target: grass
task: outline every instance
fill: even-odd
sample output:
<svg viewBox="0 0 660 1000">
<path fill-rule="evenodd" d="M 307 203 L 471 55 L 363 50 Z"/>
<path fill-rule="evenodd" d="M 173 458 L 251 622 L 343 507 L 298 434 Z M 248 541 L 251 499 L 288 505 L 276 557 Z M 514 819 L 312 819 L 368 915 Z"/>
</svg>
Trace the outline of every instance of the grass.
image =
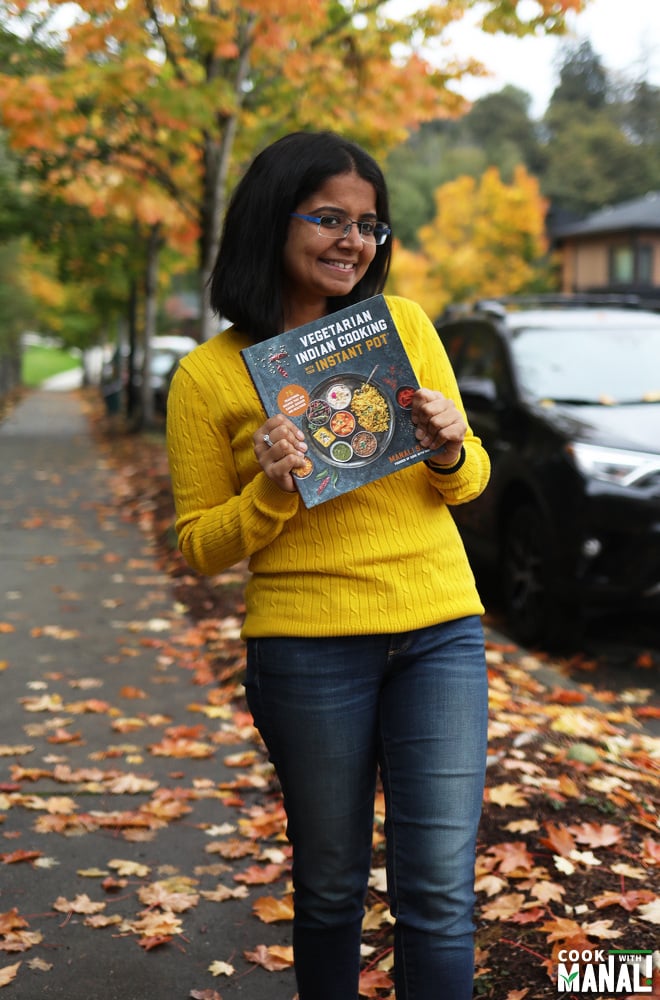
<svg viewBox="0 0 660 1000">
<path fill-rule="evenodd" d="M 22 361 L 22 381 L 24 385 L 31 388 L 38 387 L 49 377 L 80 366 L 80 360 L 64 349 L 38 345 L 32 345 L 25 348 Z"/>
</svg>

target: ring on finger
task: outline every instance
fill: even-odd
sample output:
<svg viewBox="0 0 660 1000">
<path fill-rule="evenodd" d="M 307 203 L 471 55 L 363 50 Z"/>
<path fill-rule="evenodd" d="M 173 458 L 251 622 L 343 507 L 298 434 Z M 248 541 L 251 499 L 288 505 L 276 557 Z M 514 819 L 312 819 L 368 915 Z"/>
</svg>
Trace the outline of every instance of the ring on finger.
<svg viewBox="0 0 660 1000">
<path fill-rule="evenodd" d="M 271 439 L 269 434 L 265 434 L 264 436 L 263 434 L 263 440 L 266 445 L 270 448 L 274 447 L 274 443 Z"/>
</svg>

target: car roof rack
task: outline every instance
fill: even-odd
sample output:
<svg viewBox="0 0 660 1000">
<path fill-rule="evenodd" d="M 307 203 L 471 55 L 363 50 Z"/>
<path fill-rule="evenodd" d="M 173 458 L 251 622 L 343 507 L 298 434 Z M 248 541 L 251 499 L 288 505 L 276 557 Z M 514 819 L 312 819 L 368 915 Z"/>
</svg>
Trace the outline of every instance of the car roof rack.
<svg viewBox="0 0 660 1000">
<path fill-rule="evenodd" d="M 584 306 L 616 306 L 622 308 L 643 308 L 648 305 L 639 295 L 633 294 L 589 292 L 571 293 L 541 293 L 533 295 L 515 295 L 499 297 L 495 300 L 479 301 L 475 303 L 475 308 L 481 311 L 491 311 L 493 304 L 499 305 L 500 310 L 504 307 L 513 307 L 528 308 L 533 307 L 548 308 L 561 307 L 568 308 Z"/>
</svg>

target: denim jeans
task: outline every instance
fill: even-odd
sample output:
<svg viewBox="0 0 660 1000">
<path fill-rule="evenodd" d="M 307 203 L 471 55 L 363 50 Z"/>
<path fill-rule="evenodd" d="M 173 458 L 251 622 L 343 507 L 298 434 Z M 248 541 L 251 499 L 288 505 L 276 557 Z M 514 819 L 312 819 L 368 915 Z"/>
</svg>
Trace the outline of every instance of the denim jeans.
<svg viewBox="0 0 660 1000">
<path fill-rule="evenodd" d="M 473 980 L 473 927 L 475 843 L 482 802 L 486 755 L 487 685 L 482 626 L 478 617 L 470 617 L 407 633 L 324 638 L 264 638 L 248 640 L 247 692 L 249 705 L 280 779 L 287 816 L 287 834 L 293 847 L 294 919 L 294 954 L 300 1000 L 357 1000 L 361 925 L 371 863 L 374 797 L 379 768 L 386 802 L 386 862 L 390 908 L 394 918 L 395 983 L 397 1000 L 471 1000 Z"/>
</svg>

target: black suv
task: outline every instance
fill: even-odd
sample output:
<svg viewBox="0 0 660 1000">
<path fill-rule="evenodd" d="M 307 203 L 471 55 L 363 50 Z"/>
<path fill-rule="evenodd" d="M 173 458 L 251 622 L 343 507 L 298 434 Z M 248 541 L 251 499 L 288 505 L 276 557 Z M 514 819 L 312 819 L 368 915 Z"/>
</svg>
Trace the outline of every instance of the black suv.
<svg viewBox="0 0 660 1000">
<path fill-rule="evenodd" d="M 484 443 L 492 462 L 491 482 L 479 500 L 452 509 L 476 573 L 486 581 L 494 576 L 511 627 L 521 642 L 563 641 L 590 609 L 642 605 L 660 599 L 660 314 L 633 307 L 573 300 L 536 303 L 481 302 L 473 308 L 448 310 L 435 325 L 454 367 L 471 426 Z"/>
</svg>

